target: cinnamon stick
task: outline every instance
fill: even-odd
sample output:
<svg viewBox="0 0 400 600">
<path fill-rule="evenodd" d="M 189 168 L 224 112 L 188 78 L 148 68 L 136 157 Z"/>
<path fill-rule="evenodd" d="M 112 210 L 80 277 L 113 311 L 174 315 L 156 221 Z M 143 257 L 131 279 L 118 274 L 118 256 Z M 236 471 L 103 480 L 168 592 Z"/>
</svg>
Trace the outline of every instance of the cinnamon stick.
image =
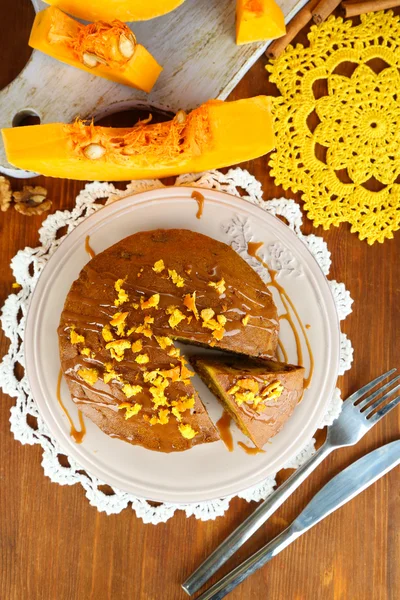
<svg viewBox="0 0 400 600">
<path fill-rule="evenodd" d="M 345 17 L 349 17 L 358 16 L 365 13 L 378 11 L 392 8 L 400 6 L 400 0 L 363 0 L 365 1 L 354 2 L 344 1 L 340 4 Z"/>
<path fill-rule="evenodd" d="M 299 32 L 312 18 L 312 12 L 315 6 L 317 6 L 320 0 L 310 0 L 293 18 L 287 25 L 287 30 L 285 35 L 273 41 L 266 50 L 266 54 L 268 58 L 273 59 L 278 58 Z"/>
<path fill-rule="evenodd" d="M 320 24 L 321 22 L 325 21 L 328 16 L 332 14 L 339 4 L 340 4 L 341 0 L 321 0 L 313 10 L 313 15 L 312 13 L 313 20 L 316 24 Z"/>
</svg>

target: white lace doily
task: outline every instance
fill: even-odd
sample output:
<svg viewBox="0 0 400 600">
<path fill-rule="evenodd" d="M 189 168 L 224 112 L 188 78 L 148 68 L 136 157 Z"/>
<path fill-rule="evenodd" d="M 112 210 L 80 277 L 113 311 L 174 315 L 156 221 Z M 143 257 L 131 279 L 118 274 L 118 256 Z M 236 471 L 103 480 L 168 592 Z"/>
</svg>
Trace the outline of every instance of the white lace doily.
<svg viewBox="0 0 400 600">
<path fill-rule="evenodd" d="M 130 182 L 125 191 L 119 191 L 112 184 L 95 182 L 87 185 L 77 198 L 75 207 L 70 211 L 58 211 L 47 218 L 39 231 L 40 246 L 19 251 L 12 260 L 11 265 L 15 278 L 22 286 L 19 292 L 11 294 L 5 301 L 1 318 L 4 331 L 10 342 L 9 351 L 0 364 L 0 384 L 4 392 L 17 399 L 11 410 L 10 424 L 15 438 L 24 444 L 40 444 L 43 449 L 42 464 L 46 475 L 54 482 L 64 485 L 82 484 L 91 504 L 107 514 L 118 513 L 130 504 L 137 515 L 146 523 L 164 522 L 173 516 L 176 510 L 183 510 L 188 517 L 192 515 L 201 520 L 215 519 L 228 509 L 231 497 L 194 504 L 161 504 L 157 506 L 115 488 L 112 495 L 104 493 L 102 486 L 106 483 L 88 473 L 81 470 L 80 465 L 68 456 L 69 467 L 60 463 L 59 456 L 64 454 L 42 420 L 30 391 L 26 374 L 19 381 L 15 375 L 15 368 L 18 364 L 24 367 L 24 328 L 28 303 L 42 269 L 62 240 L 57 238 L 57 233 L 60 228 L 67 226 L 67 234 L 85 218 L 102 207 L 105 197 L 109 203 L 133 193 L 164 186 L 159 180 Z M 263 202 L 261 184 L 246 171 L 236 168 L 229 171 L 226 175 L 216 171 L 201 174 L 179 176 L 175 185 L 193 185 L 220 190 L 243 198 L 259 206 L 265 211 L 285 218 L 289 226 L 308 247 L 316 258 L 325 275 L 329 273 L 331 262 L 330 253 L 323 239 L 314 235 L 304 236 L 301 231 L 302 215 L 299 205 L 292 200 L 278 199 Z M 330 281 L 340 320 L 344 319 L 351 311 L 352 298 L 342 283 Z M 271 494 L 275 485 L 275 477 L 271 476 L 264 481 L 238 495 L 247 501 L 259 501 Z M 341 333 L 340 375 L 351 367 L 353 351 L 350 341 Z M 341 410 L 340 390 L 336 389 L 320 427 L 331 424 Z M 315 451 L 313 438 L 300 453 L 284 467 L 297 468 Z M 36 423 L 34 428 L 27 421 Z"/>
</svg>

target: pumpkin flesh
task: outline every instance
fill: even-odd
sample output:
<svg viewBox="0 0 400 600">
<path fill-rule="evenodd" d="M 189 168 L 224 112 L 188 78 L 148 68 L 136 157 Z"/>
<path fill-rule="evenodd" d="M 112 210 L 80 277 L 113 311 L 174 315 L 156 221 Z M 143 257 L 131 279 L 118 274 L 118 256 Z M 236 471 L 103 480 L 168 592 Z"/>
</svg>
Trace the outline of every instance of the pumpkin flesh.
<svg viewBox="0 0 400 600">
<path fill-rule="evenodd" d="M 271 112 L 271 98 L 264 96 L 230 102 L 210 101 L 190 113 L 183 119 L 178 114 L 172 121 L 154 124 L 142 122 L 131 128 L 106 128 L 80 122 L 68 125 L 58 123 L 6 129 L 2 131 L 8 161 L 16 167 L 48 176 L 85 180 L 121 180 L 164 177 L 225 167 L 262 156 L 273 149 L 275 145 Z M 97 153 L 89 152 L 96 158 L 88 158 L 89 150 L 102 149 Z"/>
<path fill-rule="evenodd" d="M 94 21 L 101 20 L 110 21 L 114 19 L 118 19 L 125 22 L 147 20 L 167 14 L 182 4 L 185 0 L 45 0 L 46 3 L 55 6 L 68 13 L 78 18 L 93 22 Z"/>
<path fill-rule="evenodd" d="M 282 11 L 275 0 L 237 0 L 236 9 L 236 41 L 237 45 L 279 38 L 286 33 L 284 18 Z"/>
<path fill-rule="evenodd" d="M 138 44 L 129 28 L 123 23 L 119 21 L 114 21 L 110 23 L 97 22 L 86 26 L 82 25 L 55 7 L 51 7 L 36 14 L 29 41 L 29 45 L 33 48 L 51 56 L 60 61 L 95 75 L 148 92 L 150 92 L 163 69 L 142 45 Z M 133 41 L 133 56 L 128 59 L 120 53 L 118 43 L 122 36 L 127 37 Z M 98 56 L 98 63 L 93 67 L 86 67 L 83 56 Z"/>
</svg>

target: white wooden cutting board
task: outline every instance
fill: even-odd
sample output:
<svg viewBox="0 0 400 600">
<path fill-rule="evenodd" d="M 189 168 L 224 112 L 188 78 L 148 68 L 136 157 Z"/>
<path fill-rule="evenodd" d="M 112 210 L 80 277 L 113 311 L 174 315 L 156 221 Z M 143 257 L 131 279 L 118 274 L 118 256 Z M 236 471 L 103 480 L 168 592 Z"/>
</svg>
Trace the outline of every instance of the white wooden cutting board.
<svg viewBox="0 0 400 600">
<path fill-rule="evenodd" d="M 147 94 L 95 76 L 64 64 L 38 51 L 34 50 L 26 66 L 16 79 L 0 93 L 0 127 L 10 127 L 18 123 L 22 114 L 39 115 L 41 123 L 70 122 L 78 115 L 83 118 L 94 116 L 101 117 L 127 108 L 149 106 L 167 110 L 191 109 L 211 98 L 225 98 L 252 65 L 268 46 L 268 42 L 241 46 L 235 45 L 235 0 L 187 0 L 178 9 L 162 17 L 149 21 L 130 24 L 139 42 L 147 47 L 164 69 L 151 94 Z M 287 23 L 307 0 L 277 0 L 285 15 Z M 0 171 L 15 177 L 25 177 L 34 175 L 14 168 L 7 162 L 1 142 L 0 151 Z M 32 0 L 35 10 L 39 11 L 47 7 L 41 0 Z"/>
</svg>

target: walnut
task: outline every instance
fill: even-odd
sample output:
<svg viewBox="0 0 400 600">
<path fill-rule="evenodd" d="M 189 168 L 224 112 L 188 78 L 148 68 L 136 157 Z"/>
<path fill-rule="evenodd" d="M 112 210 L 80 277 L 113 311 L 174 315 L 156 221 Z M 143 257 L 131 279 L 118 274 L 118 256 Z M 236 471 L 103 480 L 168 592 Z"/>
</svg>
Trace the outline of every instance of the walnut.
<svg viewBox="0 0 400 600">
<path fill-rule="evenodd" d="M 17 191 L 13 192 L 13 198 L 16 203 L 21 203 L 25 204 L 29 206 L 35 206 L 42 203 L 46 199 L 47 195 L 47 191 L 45 188 L 38 186 L 35 187 L 31 186 L 24 186 L 22 191 Z"/>
<path fill-rule="evenodd" d="M 10 205 L 12 197 L 11 186 L 9 180 L 2 176 L 0 176 L 0 207 L 3 212 L 7 211 Z"/>
<path fill-rule="evenodd" d="M 27 216 L 31 216 L 40 215 L 50 209 L 52 204 L 53 203 L 49 200 L 41 203 L 33 206 L 29 206 L 25 204 L 21 203 L 16 203 L 14 206 L 15 210 L 20 213 Z"/>
<path fill-rule="evenodd" d="M 14 209 L 18 212 L 28 216 L 39 215 L 49 210 L 52 204 L 51 200 L 46 200 L 47 194 L 47 190 L 40 186 L 24 186 L 22 191 L 13 192 L 13 196 L 15 203 Z"/>
</svg>

